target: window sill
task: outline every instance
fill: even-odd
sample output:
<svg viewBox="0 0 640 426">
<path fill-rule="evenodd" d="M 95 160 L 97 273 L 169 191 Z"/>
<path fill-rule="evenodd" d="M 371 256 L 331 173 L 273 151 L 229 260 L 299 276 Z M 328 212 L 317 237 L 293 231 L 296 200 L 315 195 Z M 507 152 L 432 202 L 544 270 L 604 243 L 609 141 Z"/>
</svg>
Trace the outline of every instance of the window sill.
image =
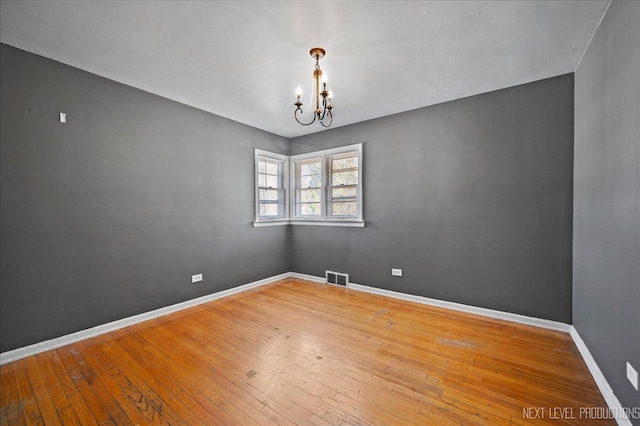
<svg viewBox="0 0 640 426">
<path fill-rule="evenodd" d="M 289 225 L 289 220 L 266 220 L 264 221 L 253 221 L 253 227 L 265 227 L 276 226 Z"/>
<path fill-rule="evenodd" d="M 363 221 L 349 220 L 351 221 L 343 220 L 292 220 L 289 222 L 293 225 L 299 225 L 322 226 L 326 226 L 349 227 L 365 227 L 365 222 Z"/>
<path fill-rule="evenodd" d="M 253 227 L 266 227 L 270 226 L 293 225 L 318 226 L 350 227 L 365 227 L 365 221 L 331 221 L 309 220 L 282 220 L 278 221 L 253 221 Z"/>
</svg>

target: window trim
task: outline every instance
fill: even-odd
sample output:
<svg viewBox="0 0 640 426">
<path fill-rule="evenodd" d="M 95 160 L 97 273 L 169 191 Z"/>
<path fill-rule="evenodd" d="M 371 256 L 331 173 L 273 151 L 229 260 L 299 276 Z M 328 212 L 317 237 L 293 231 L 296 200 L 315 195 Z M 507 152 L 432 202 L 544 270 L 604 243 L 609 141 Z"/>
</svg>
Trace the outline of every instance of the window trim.
<svg viewBox="0 0 640 426">
<path fill-rule="evenodd" d="M 363 194 L 364 190 L 363 167 L 363 142 L 344 146 L 289 156 L 255 148 L 254 153 L 254 216 L 253 227 L 260 227 L 284 225 L 338 226 L 345 227 L 365 227 Z M 327 215 L 328 186 L 328 157 L 354 152 L 358 152 L 358 178 L 357 193 L 358 213 L 357 217 L 336 217 Z M 285 218 L 259 219 L 259 198 L 258 161 L 260 157 L 284 162 L 285 166 L 283 172 L 284 176 L 285 212 Z M 322 173 L 321 178 L 321 217 L 295 216 L 296 202 L 296 169 L 295 162 L 320 156 Z"/>
<path fill-rule="evenodd" d="M 289 219 L 289 189 L 288 185 L 289 179 L 289 169 L 290 165 L 289 156 L 255 148 L 254 151 L 254 225 L 259 224 L 263 226 L 282 224 L 287 224 Z M 260 218 L 259 181 L 259 171 L 258 164 L 260 158 L 275 161 L 282 162 L 283 166 L 282 187 L 284 194 L 284 217 Z"/>
</svg>

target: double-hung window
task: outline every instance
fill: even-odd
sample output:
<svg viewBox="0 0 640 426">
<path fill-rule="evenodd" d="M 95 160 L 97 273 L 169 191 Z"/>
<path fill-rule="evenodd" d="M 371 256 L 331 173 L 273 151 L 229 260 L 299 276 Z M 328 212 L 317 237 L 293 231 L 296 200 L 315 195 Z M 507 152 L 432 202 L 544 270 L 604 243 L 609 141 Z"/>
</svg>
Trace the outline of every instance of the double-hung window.
<svg viewBox="0 0 640 426">
<path fill-rule="evenodd" d="M 360 181 L 359 176 L 359 151 L 345 153 L 327 157 L 327 216 L 334 218 L 359 218 L 360 215 L 359 210 L 360 199 L 359 194 Z"/>
<path fill-rule="evenodd" d="M 354 226 L 359 227 L 364 226 L 363 216 L 362 157 L 362 143 L 292 156 L 286 156 L 255 149 L 255 197 L 256 201 L 254 226 L 263 226 L 273 224 Z"/>
<path fill-rule="evenodd" d="M 312 158 L 300 160 L 294 162 L 295 174 L 294 189 L 295 187 L 294 202 L 295 210 L 294 217 L 299 218 L 318 219 L 322 217 L 322 181 L 323 177 L 322 168 L 322 157 L 312 157 Z"/>
<path fill-rule="evenodd" d="M 288 200 L 287 188 L 289 163 L 288 156 L 273 153 L 256 149 L 255 152 L 255 176 L 256 180 L 255 189 L 256 209 L 255 218 L 256 222 L 282 221 L 288 219 Z"/>
<path fill-rule="evenodd" d="M 290 157 L 292 173 L 291 185 L 293 197 L 291 203 L 293 207 L 291 218 L 294 223 L 317 224 L 321 222 L 328 224 L 342 224 L 346 226 L 363 226 L 362 205 L 362 144 L 348 146 L 303 154 Z"/>
</svg>

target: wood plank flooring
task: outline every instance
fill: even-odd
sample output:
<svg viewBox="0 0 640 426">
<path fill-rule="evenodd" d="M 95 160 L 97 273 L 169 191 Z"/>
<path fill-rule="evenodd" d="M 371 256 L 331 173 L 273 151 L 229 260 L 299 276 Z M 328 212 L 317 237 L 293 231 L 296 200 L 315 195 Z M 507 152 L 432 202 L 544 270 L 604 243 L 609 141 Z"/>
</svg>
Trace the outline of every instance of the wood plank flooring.
<svg viewBox="0 0 640 426">
<path fill-rule="evenodd" d="M 546 425 L 615 425 L 614 420 L 587 420 L 580 417 L 580 407 L 607 407 L 569 335 L 300 280 L 288 279 L 1 366 L 1 425 L 269 425 Z"/>
</svg>

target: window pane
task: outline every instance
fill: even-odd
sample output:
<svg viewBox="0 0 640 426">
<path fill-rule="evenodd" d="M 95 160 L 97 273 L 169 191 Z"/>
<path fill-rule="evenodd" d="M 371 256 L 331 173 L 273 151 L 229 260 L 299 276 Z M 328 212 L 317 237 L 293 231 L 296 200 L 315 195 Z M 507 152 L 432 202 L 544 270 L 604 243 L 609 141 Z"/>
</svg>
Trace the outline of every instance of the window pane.
<svg viewBox="0 0 640 426">
<path fill-rule="evenodd" d="M 321 193 L 321 189 L 307 189 L 305 190 L 300 190 L 299 193 L 299 202 L 320 202 Z"/>
<path fill-rule="evenodd" d="M 258 186 L 262 188 L 282 188 L 281 183 L 280 185 L 281 180 L 279 176 L 270 175 L 266 174 L 258 174 Z"/>
<path fill-rule="evenodd" d="M 266 175 L 266 187 L 271 188 L 279 188 L 279 181 L 278 176 Z"/>
<path fill-rule="evenodd" d="M 300 178 L 300 188 L 307 188 L 320 187 L 321 185 L 321 175 L 313 175 L 309 176 L 304 176 Z"/>
<path fill-rule="evenodd" d="M 278 204 L 260 204 L 260 217 L 281 217 L 282 215 L 280 212 L 280 207 L 282 207 Z"/>
<path fill-rule="evenodd" d="M 266 172 L 269 174 L 277 175 L 279 172 L 279 163 L 274 161 L 270 161 L 266 163 Z"/>
<path fill-rule="evenodd" d="M 351 168 L 358 168 L 358 159 L 357 155 L 355 155 L 351 157 L 341 158 L 332 158 L 332 170 L 335 170 Z"/>
<path fill-rule="evenodd" d="M 332 188 L 331 192 L 332 194 L 332 198 L 351 197 L 355 198 L 356 196 L 357 198 L 357 187 L 353 186 L 347 186 L 343 187 L 336 187 Z"/>
<path fill-rule="evenodd" d="M 264 173 L 266 169 L 266 161 L 263 159 L 259 159 L 258 162 L 258 172 L 260 173 Z"/>
<path fill-rule="evenodd" d="M 259 200 L 274 201 L 282 201 L 282 190 L 265 190 L 261 189 L 260 191 L 259 189 Z"/>
<path fill-rule="evenodd" d="M 315 216 L 319 216 L 320 214 L 320 203 L 312 203 L 310 204 L 300 204 L 299 207 L 299 213 L 300 215 L 311 216 L 311 215 Z"/>
<path fill-rule="evenodd" d="M 321 163 L 320 159 L 316 159 L 318 160 L 310 160 L 313 162 L 309 162 L 301 163 L 300 166 L 300 175 L 302 176 L 307 175 L 320 174 L 321 172 Z"/>
<path fill-rule="evenodd" d="M 330 204 L 331 210 L 329 215 L 336 216 L 357 216 L 357 202 L 336 202 Z"/>
<path fill-rule="evenodd" d="M 358 183 L 358 174 L 357 170 L 352 170 L 354 171 L 349 171 L 332 173 L 332 186 L 347 185 L 353 185 Z"/>
</svg>

